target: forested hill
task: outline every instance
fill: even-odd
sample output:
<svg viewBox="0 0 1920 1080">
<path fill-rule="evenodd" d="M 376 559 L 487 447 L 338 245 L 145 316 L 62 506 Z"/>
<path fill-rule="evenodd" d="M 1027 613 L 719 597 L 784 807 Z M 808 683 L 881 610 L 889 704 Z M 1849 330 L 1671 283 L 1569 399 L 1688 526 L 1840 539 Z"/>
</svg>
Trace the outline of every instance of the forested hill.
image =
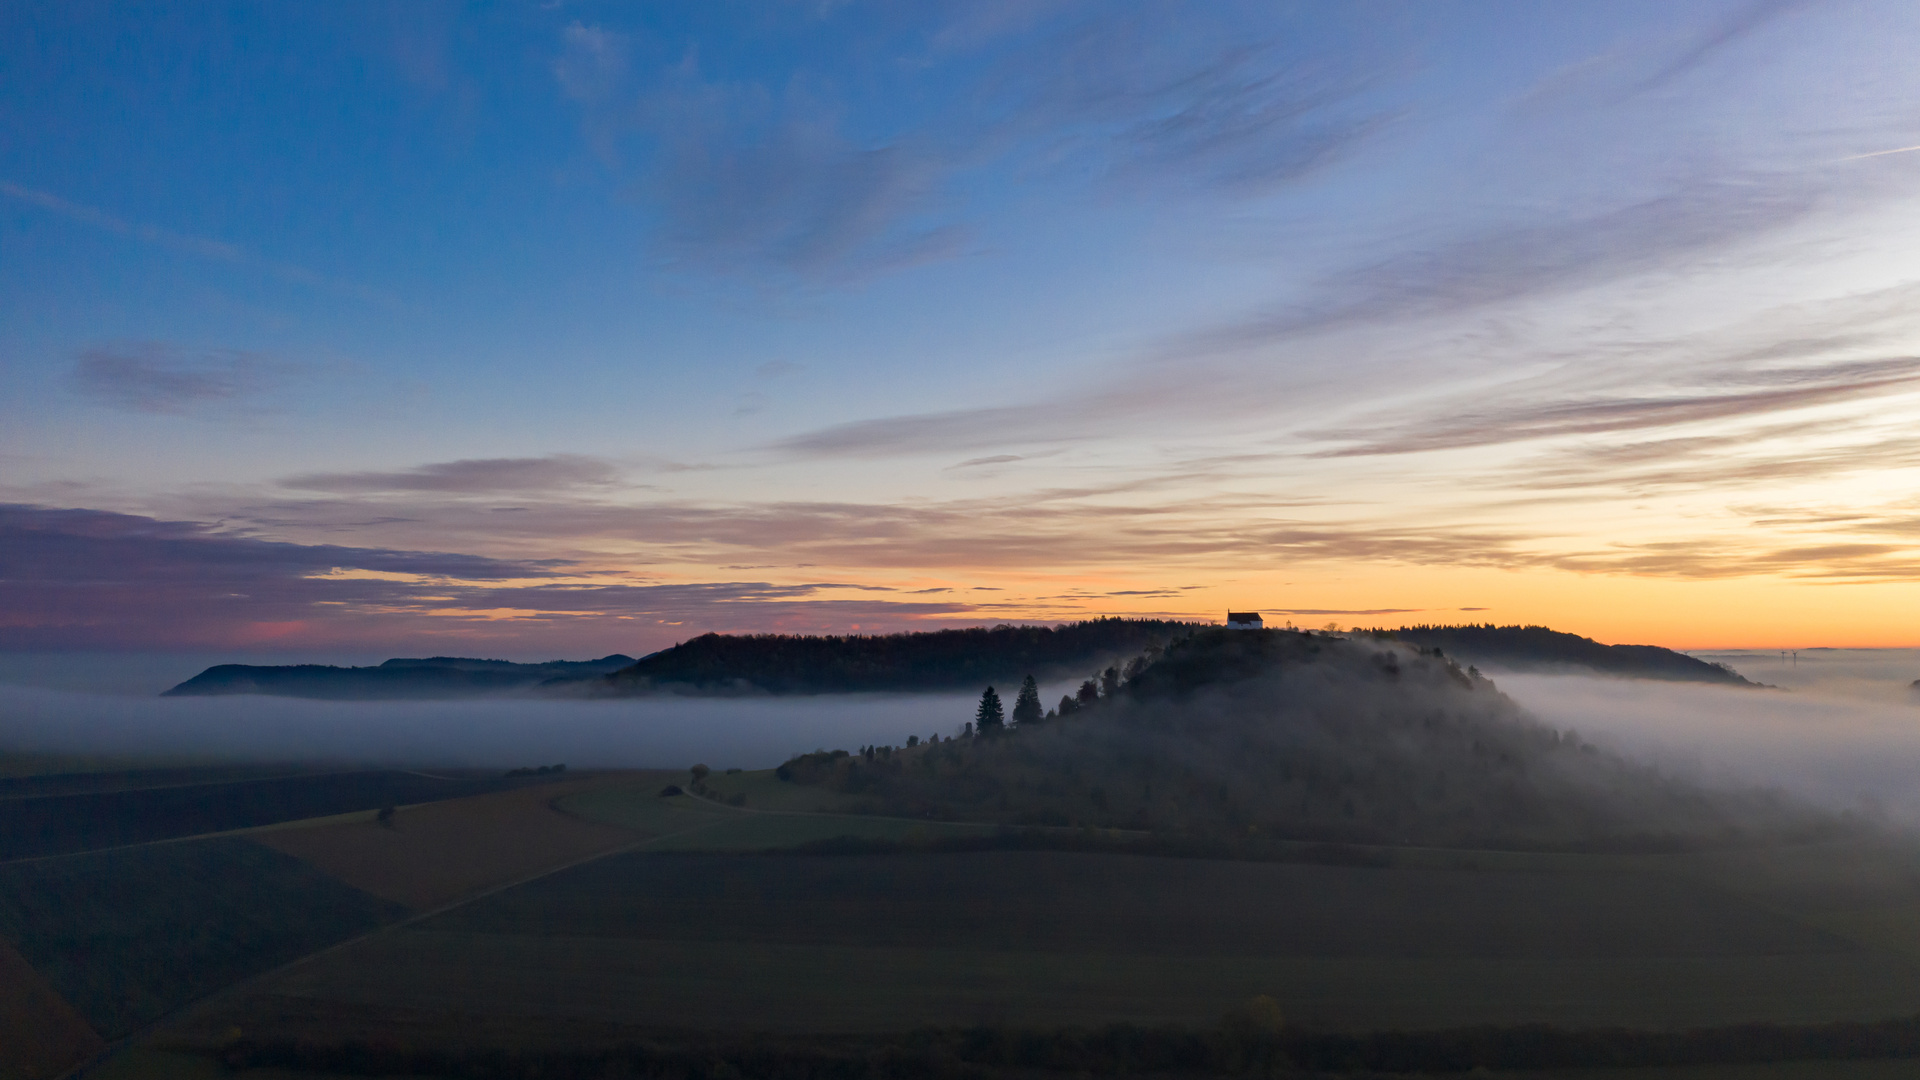
<svg viewBox="0 0 1920 1080">
<path fill-rule="evenodd" d="M 548 680 L 593 678 L 633 663 L 633 658 L 620 653 L 593 660 L 523 664 L 504 661 L 452 657 L 394 658 L 372 667 L 342 667 L 316 664 L 265 666 L 235 664 L 216 665 L 165 692 L 164 696 L 202 696 L 252 694 L 335 700 L 423 699 L 473 697 L 528 688 Z"/>
<path fill-rule="evenodd" d="M 1748 686 L 1755 685 L 1729 668 L 1660 647 L 1644 645 L 1605 645 L 1591 639 L 1538 626 L 1499 626 L 1489 625 L 1411 626 L 1392 631 L 1392 637 L 1425 648 L 1438 648 L 1462 663 L 1482 664 L 1518 671 L 1538 671 L 1581 667 L 1609 675 L 1663 680 L 1694 681 Z"/>
<path fill-rule="evenodd" d="M 846 810 L 901 817 L 1123 829 L 1250 845 L 1267 837 L 1356 843 L 1570 850 L 1662 850 L 1761 835 L 1813 835 L 1830 824 L 1765 793 L 1709 793 L 1625 760 L 1538 722 L 1488 680 L 1432 651 L 1382 637 L 1207 628 L 1171 640 L 1161 652 L 1123 666 L 1126 675 L 1036 719 L 1009 724 L 983 701 L 973 731 L 907 745 L 807 753 L 786 761 L 776 775 L 793 784 L 825 786 Z"/>
<path fill-rule="evenodd" d="M 1116 658 L 1139 654 L 1148 647 L 1191 632 L 1196 625 L 1174 621 L 1109 618 L 1056 626 L 1007 626 L 884 635 L 820 636 L 706 634 L 649 656 L 596 682 L 595 689 L 604 693 L 637 693 L 676 687 L 707 691 L 739 690 L 786 694 L 977 689 L 988 683 L 1015 683 L 1029 673 L 1043 679 L 1063 674 L 1079 676 Z"/>
</svg>

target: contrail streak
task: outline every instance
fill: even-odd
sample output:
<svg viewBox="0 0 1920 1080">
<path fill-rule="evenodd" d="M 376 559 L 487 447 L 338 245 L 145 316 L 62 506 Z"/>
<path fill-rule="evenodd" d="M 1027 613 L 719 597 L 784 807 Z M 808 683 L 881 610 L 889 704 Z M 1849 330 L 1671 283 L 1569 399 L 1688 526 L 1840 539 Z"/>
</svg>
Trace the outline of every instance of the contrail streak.
<svg viewBox="0 0 1920 1080">
<path fill-rule="evenodd" d="M 1848 156 L 1838 159 L 1843 162 L 1906 153 L 1920 150 L 1920 145 L 1905 147 Z"/>
</svg>

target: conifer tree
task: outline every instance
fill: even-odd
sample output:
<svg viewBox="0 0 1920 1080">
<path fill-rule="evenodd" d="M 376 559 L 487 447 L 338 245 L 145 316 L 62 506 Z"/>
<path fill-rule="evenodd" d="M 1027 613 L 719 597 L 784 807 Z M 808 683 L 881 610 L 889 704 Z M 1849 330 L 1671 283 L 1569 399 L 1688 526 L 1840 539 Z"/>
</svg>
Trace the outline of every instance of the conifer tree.
<svg viewBox="0 0 1920 1080">
<path fill-rule="evenodd" d="M 1035 679 L 1029 674 L 1024 679 L 1019 690 L 1011 716 L 1012 721 L 1017 725 L 1031 724 L 1040 721 L 1043 715 L 1043 708 Z"/>
<path fill-rule="evenodd" d="M 990 686 L 983 692 L 976 714 L 974 725 L 976 731 L 982 735 L 996 734 L 1005 728 L 1005 716 L 1001 701 L 994 687 Z"/>
</svg>

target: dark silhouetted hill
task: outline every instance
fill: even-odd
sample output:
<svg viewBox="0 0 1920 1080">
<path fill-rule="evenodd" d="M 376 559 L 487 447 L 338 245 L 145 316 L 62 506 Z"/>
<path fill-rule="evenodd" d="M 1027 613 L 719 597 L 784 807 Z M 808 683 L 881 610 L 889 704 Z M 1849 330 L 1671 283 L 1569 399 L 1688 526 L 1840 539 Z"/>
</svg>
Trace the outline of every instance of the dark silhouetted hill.
<svg viewBox="0 0 1920 1080">
<path fill-rule="evenodd" d="M 1488 625 L 1410 626 L 1391 631 L 1393 637 L 1428 649 L 1437 648 L 1464 664 L 1485 665 L 1513 671 L 1546 671 L 1585 669 L 1608 675 L 1649 679 L 1702 682 L 1749 686 L 1758 686 L 1724 665 L 1706 662 L 1666 648 L 1644 645 L 1605 645 L 1591 639 L 1538 626 L 1500 626 Z"/>
<path fill-rule="evenodd" d="M 1174 640 L 1125 683 L 1071 711 L 988 736 L 966 736 L 913 745 L 803 754 L 781 766 L 781 778 L 843 792 L 847 809 L 893 816 L 998 822 L 1011 825 L 1119 828 L 1249 845 L 1268 839 L 1574 850 L 1671 848 L 1823 826 L 1768 795 L 1711 794 L 1619 758 L 1535 720 L 1494 685 L 1433 651 L 1393 640 L 1295 632 L 1203 630 Z"/>
<path fill-rule="evenodd" d="M 707 634 L 646 657 L 596 683 L 598 693 L 630 694 L 664 690 L 806 694 L 861 692 L 905 692 L 975 689 L 988 682 L 1016 683 L 1028 673 L 1043 678 L 1063 673 L 1081 674 L 1116 657 L 1130 655 L 1194 630 L 1196 625 L 1173 621 L 1109 618 L 1056 626 L 1008 626 L 885 635 L 820 636 Z"/>
<path fill-rule="evenodd" d="M 449 657 L 397 658 L 372 667 L 343 667 L 313 664 L 274 666 L 231 664 L 214 666 L 165 692 L 164 696 L 200 696 L 254 694 L 333 700 L 437 699 L 474 697 L 523 690 L 553 679 L 583 679 L 596 677 L 632 664 L 633 658 L 620 653 L 594 660 L 524 664 L 493 660 Z"/>
</svg>

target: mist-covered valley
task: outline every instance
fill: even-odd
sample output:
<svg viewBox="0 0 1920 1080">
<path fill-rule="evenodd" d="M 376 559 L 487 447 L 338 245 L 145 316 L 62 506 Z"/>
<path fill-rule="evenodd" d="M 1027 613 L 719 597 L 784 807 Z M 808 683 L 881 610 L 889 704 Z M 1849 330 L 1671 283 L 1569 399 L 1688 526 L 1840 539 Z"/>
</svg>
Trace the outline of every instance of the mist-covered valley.
<svg viewBox="0 0 1920 1080">
<path fill-rule="evenodd" d="M 149 698 L 0 685 L 0 750 L 26 754 L 505 768 L 556 761 L 587 768 L 681 768 L 698 761 L 721 767 L 768 768 L 796 753 L 825 746 L 904 743 L 909 736 L 953 735 L 972 714 L 968 695 L 883 695 L 803 698 L 653 698 L 617 701 L 545 701 L 510 698 L 470 701 L 392 702 L 330 702 L 260 696 L 208 698 Z"/>
<path fill-rule="evenodd" d="M 768 768 L 802 751 L 893 744 L 955 734 L 973 716 L 976 694 L 922 694 L 707 698 L 665 696 L 604 701 L 501 699 L 413 702 L 328 702 L 273 697 L 167 698 L 148 696 L 148 683 L 163 685 L 174 670 L 155 660 L 145 681 L 97 693 L 76 689 L 87 658 L 73 657 L 55 671 L 62 688 L 22 684 L 22 671 L 0 672 L 0 703 L 5 753 L 141 759 L 331 763 L 487 768 L 565 761 L 577 768 L 682 768 L 696 760 L 718 767 Z M 1920 796 L 1909 780 L 1920 768 L 1920 708 L 1910 703 L 1908 685 L 1920 670 L 1920 650 L 1805 650 L 1795 662 L 1770 652 L 1700 653 L 1780 689 L 1764 690 L 1594 676 L 1492 672 L 1494 684 L 1545 726 L 1708 789 L 1771 788 L 1827 810 L 1864 812 L 1920 827 Z M 1074 692 L 1075 680 L 1040 687 L 1044 702 Z M 44 664 L 27 674 L 49 682 Z"/>
<path fill-rule="evenodd" d="M 1920 772 L 1920 708 L 1897 697 L 1906 684 L 1848 680 L 1846 693 L 1815 686 L 1798 690 L 1752 690 L 1565 675 L 1509 674 L 1496 679 L 1499 685 L 1544 721 L 1681 778 L 1710 787 L 1762 785 L 1831 810 L 1861 812 L 1907 826 L 1920 826 L 1920 793 L 1912 782 Z"/>
<path fill-rule="evenodd" d="M 66 1032 L 47 1058 L 71 1063 L 147 1023 L 161 1032 L 124 1060 L 146 1068 L 149 1050 L 249 1066 L 439 1075 L 526 1075 L 523 1065 L 600 1069 L 597 1039 L 660 1040 L 659 1024 L 683 1025 L 743 1075 L 842 1075 L 788 1068 L 844 1049 L 805 1041 L 855 1020 L 889 1053 L 904 1052 L 897 1030 L 1012 1030 L 1056 1059 L 1087 1032 L 1157 1030 L 1191 1048 L 1197 1075 L 1241 1074 L 1250 1054 L 1283 1063 L 1389 1053 L 1427 1065 L 1592 1061 L 1583 1031 L 1615 1031 L 1607 1060 L 1666 1061 L 1660 1028 L 1685 1025 L 1710 1055 L 1875 1056 L 1919 1030 L 1841 1026 L 1920 1010 L 1920 980 L 1904 946 L 1920 876 L 1910 871 L 1920 810 L 1905 781 L 1920 765 L 1920 710 L 1897 700 L 1906 656 L 1858 656 L 1795 689 L 1557 674 L 1495 673 L 1391 636 L 1189 628 L 1077 680 L 1002 687 L 1010 728 L 985 694 L 672 693 L 612 698 L 501 696 L 437 701 L 334 701 L 252 694 L 188 697 L 0 684 L 0 930 L 59 998 L 12 1024 Z M 729 1033 L 771 1014 L 802 1040 L 774 1051 Z M 398 1009 L 432 1057 L 400 1057 L 382 1040 Z M 1162 1059 L 1127 1049 L 1100 1070 L 1137 1072 Z M 678 1066 L 634 1057 L 626 1075 L 679 1076 Z M 891 1075 L 996 1075 L 917 1064 Z M 262 987 L 222 996 L 218 988 L 257 975 Z M 506 1017 L 475 1035 L 470 1014 Z M 1467 1059 L 1450 1039 L 1475 1031 Z"/>
</svg>

